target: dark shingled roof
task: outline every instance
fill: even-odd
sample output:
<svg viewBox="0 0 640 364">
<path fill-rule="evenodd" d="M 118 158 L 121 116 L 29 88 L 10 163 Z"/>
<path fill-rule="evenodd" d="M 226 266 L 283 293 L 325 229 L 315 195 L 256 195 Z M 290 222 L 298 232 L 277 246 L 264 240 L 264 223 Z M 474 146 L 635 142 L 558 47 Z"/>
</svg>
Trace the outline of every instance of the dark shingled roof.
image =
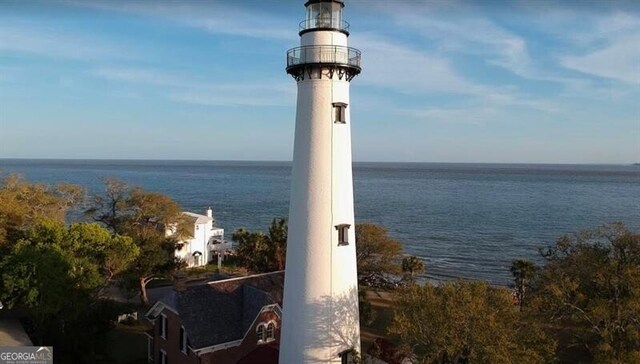
<svg viewBox="0 0 640 364">
<path fill-rule="evenodd" d="M 277 364 L 279 360 L 279 346 L 276 344 L 271 344 L 269 345 L 261 345 L 248 354 L 237 362 L 237 364 Z"/>
<path fill-rule="evenodd" d="M 172 298 L 166 297 L 161 300 L 177 311 L 180 316 L 190 344 L 195 349 L 206 347 L 242 339 L 260 311 L 264 306 L 276 303 L 282 306 L 282 297 L 284 278 L 284 271 L 263 274 L 206 283 L 201 285 L 187 286 L 184 290 L 172 292 Z"/>
</svg>

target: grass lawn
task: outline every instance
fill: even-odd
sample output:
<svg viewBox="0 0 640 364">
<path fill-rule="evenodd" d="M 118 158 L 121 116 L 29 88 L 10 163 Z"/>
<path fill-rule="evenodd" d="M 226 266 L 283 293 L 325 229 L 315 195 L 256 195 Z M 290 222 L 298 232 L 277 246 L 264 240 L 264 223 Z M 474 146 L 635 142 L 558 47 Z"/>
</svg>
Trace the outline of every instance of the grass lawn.
<svg viewBox="0 0 640 364">
<path fill-rule="evenodd" d="M 218 269 L 217 262 L 210 263 L 202 267 L 192 268 L 187 268 L 182 271 L 186 276 L 189 281 L 202 280 L 206 280 L 210 278 L 212 274 L 219 273 L 234 277 L 239 276 L 245 276 L 249 275 L 247 269 L 238 264 L 237 257 L 231 256 L 227 256 L 222 264 L 221 269 Z M 173 284 L 173 280 L 169 278 L 153 279 L 147 286 L 148 289 L 158 287 L 169 286 Z"/>
</svg>

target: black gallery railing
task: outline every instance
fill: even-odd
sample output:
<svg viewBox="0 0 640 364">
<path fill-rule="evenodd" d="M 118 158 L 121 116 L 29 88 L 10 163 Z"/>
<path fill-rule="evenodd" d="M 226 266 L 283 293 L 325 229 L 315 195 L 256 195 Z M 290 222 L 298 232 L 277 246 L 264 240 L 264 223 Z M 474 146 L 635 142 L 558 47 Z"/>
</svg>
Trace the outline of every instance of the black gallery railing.
<svg viewBox="0 0 640 364">
<path fill-rule="evenodd" d="M 302 32 L 312 29 L 335 29 L 344 32 L 348 34 L 349 24 L 347 21 L 342 20 L 338 20 L 331 18 L 316 18 L 312 19 L 304 20 L 299 24 L 299 31 Z"/>
<path fill-rule="evenodd" d="M 294 68 L 301 65 L 310 64 L 327 64 L 345 66 L 352 68 L 361 69 L 361 52 L 354 48 L 342 46 L 326 45 L 318 45 L 314 46 L 304 46 L 293 48 L 287 51 L 287 70 Z"/>
</svg>

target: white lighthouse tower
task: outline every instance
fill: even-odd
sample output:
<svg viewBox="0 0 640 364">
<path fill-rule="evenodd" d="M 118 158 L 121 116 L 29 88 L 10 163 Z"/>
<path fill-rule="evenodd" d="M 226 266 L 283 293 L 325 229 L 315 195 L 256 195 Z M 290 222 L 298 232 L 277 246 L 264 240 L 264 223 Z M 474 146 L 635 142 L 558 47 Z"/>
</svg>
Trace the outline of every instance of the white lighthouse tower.
<svg viewBox="0 0 640 364">
<path fill-rule="evenodd" d="M 287 251 L 280 353 L 280 364 L 314 363 L 344 363 L 354 350 L 360 353 L 360 344 L 352 172 L 349 89 L 352 78 L 360 73 L 360 51 L 347 46 L 348 23 L 342 19 L 343 0 L 310 0 L 305 3 L 306 19 L 300 23 L 301 46 L 287 51 L 287 72 L 297 80 L 297 105 Z"/>
</svg>

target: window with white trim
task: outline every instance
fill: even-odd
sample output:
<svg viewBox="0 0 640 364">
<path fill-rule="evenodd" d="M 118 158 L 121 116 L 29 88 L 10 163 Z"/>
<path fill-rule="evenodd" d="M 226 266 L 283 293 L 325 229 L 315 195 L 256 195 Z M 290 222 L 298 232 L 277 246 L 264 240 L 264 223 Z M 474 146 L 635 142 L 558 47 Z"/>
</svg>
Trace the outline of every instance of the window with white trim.
<svg viewBox="0 0 640 364">
<path fill-rule="evenodd" d="M 168 323 L 167 318 L 165 314 L 161 314 L 160 327 L 160 335 L 162 338 L 166 340 L 167 338 L 167 329 Z"/>
<path fill-rule="evenodd" d="M 186 332 L 183 325 L 182 327 L 181 325 L 180 331 L 179 342 L 179 346 L 180 350 L 182 353 L 187 354 L 187 339 Z"/>
<path fill-rule="evenodd" d="M 347 104 L 345 103 L 340 102 L 336 102 L 332 104 L 334 109 L 334 123 L 338 123 L 345 124 L 346 122 L 346 112 Z"/>
<path fill-rule="evenodd" d="M 259 343 L 264 342 L 265 340 L 265 325 L 263 324 L 259 324 L 256 329 L 257 338 Z"/>
<path fill-rule="evenodd" d="M 167 364 L 168 360 L 167 359 L 167 355 L 165 351 L 166 350 L 161 349 L 160 351 L 159 349 L 158 364 Z"/>
<path fill-rule="evenodd" d="M 349 245 L 348 236 L 348 232 L 350 225 L 348 224 L 340 224 L 335 227 L 338 231 L 338 245 L 340 246 Z"/>
<path fill-rule="evenodd" d="M 271 341 L 275 340 L 275 324 L 272 322 L 271 322 L 267 325 L 266 332 L 266 339 L 267 341 Z"/>
</svg>

